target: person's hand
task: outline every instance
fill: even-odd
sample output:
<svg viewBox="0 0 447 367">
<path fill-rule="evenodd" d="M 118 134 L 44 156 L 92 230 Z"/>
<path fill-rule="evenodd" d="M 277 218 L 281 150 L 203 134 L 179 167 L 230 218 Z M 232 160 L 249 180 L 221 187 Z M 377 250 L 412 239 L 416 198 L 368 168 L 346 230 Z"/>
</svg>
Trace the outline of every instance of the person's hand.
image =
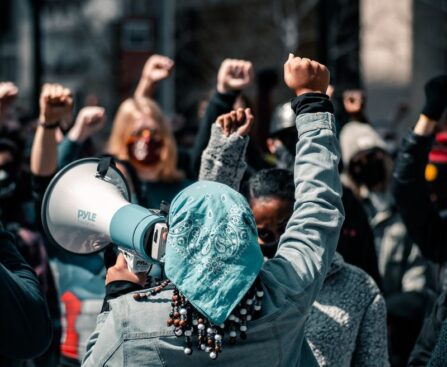
<svg viewBox="0 0 447 367">
<path fill-rule="evenodd" d="M 220 126 L 225 136 L 229 136 L 235 133 L 242 137 L 247 136 L 250 132 L 253 122 L 254 118 L 249 107 L 245 109 L 239 107 L 238 109 L 229 113 L 219 116 L 216 122 L 216 124 Z"/>
<path fill-rule="evenodd" d="M 74 124 L 68 134 L 69 139 L 73 141 L 83 142 L 84 141 L 91 136 L 96 132 L 103 128 L 106 120 L 105 109 L 101 107 L 88 106 L 81 109 L 78 114 Z"/>
<path fill-rule="evenodd" d="M 218 72 L 217 83 L 217 91 L 220 93 L 228 93 L 232 91 L 237 91 L 242 90 L 249 86 L 253 80 L 253 67 L 251 62 L 243 60 L 229 59 L 225 59 L 222 63 Z"/>
<path fill-rule="evenodd" d="M 362 90 L 348 90 L 343 93 L 343 104 L 345 109 L 348 114 L 353 115 L 359 114 L 363 112 L 364 107 L 365 103 L 365 98 L 364 94 Z"/>
<path fill-rule="evenodd" d="M 11 82 L 0 82 L 0 105 L 6 104 L 11 102 L 17 97 L 18 93 L 18 87 L 14 84 Z"/>
<path fill-rule="evenodd" d="M 440 76 L 430 79 L 426 84 L 424 89 L 426 98 L 425 105 L 421 113 L 430 119 L 430 120 L 439 121 L 443 113 L 447 106 L 447 75 L 440 75 Z"/>
<path fill-rule="evenodd" d="M 297 96 L 307 93 L 326 93 L 329 83 L 329 71 L 325 66 L 315 61 L 305 58 L 296 57 L 292 54 L 289 54 L 289 58 L 284 65 L 284 79 L 285 83 L 290 89 L 294 91 Z"/>
<path fill-rule="evenodd" d="M 277 138 L 267 138 L 266 143 L 267 148 L 270 153 L 274 155 L 281 147 L 284 147 L 283 143 Z"/>
<path fill-rule="evenodd" d="M 114 281 L 128 281 L 133 283 L 138 284 L 144 287 L 146 281 L 147 275 L 146 273 L 139 273 L 135 274 L 129 270 L 124 255 L 120 253 L 117 258 L 115 265 L 108 268 L 106 275 L 106 285 Z"/>
<path fill-rule="evenodd" d="M 44 84 L 40 97 L 40 111 L 39 122 L 51 125 L 60 122 L 64 118 L 71 113 L 73 105 L 73 99 L 70 90 L 59 84 Z"/>
<path fill-rule="evenodd" d="M 173 69 L 174 65 L 174 61 L 169 58 L 165 56 L 154 54 L 147 60 L 143 68 L 142 77 L 148 81 L 154 83 L 158 82 L 169 77 Z"/>
</svg>

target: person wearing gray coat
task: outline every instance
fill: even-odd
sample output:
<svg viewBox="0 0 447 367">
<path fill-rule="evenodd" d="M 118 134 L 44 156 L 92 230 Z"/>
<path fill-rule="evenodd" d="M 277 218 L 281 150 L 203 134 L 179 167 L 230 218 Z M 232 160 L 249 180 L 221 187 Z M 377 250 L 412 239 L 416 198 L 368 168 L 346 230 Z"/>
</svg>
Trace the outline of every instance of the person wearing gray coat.
<svg viewBox="0 0 447 367">
<path fill-rule="evenodd" d="M 186 189 L 175 198 L 170 208 L 168 242 L 166 247 L 165 268 L 168 279 L 157 288 L 124 295 L 108 301 L 109 308 L 99 315 L 96 329 L 89 341 L 83 366 L 244 366 L 315 366 L 314 357 L 304 341 L 304 324 L 310 308 L 320 289 L 333 257 L 344 215 L 341 199 L 341 185 L 338 170 L 338 163 L 340 155 L 331 103 L 324 94 L 329 81 L 329 73 L 323 65 L 291 55 L 284 67 L 286 84 L 298 95 L 295 100 L 296 122 L 299 138 L 295 171 L 296 196 L 295 209 L 281 240 L 277 256 L 264 263 L 255 237 L 256 229 L 249 207 L 240 194 L 225 185 L 208 182 L 199 182 Z M 117 281 L 134 280 L 136 275 L 129 272 L 121 257 L 119 264 L 108 269 L 107 286 Z M 173 328 L 165 325 L 172 308 L 180 302 L 189 308 L 173 313 L 173 317 L 202 314 L 190 330 L 181 328 L 189 323 L 183 317 Z M 188 345 L 188 337 L 198 335 L 200 350 L 205 331 L 209 337 L 208 342 L 215 349 L 209 350 L 204 343 L 202 349 L 208 352 L 194 351 Z M 241 307 L 243 299 L 252 308 L 254 295 L 248 288 L 256 283 L 255 317 L 251 320 L 245 318 L 247 309 Z M 237 333 L 234 328 L 240 321 L 240 341 L 232 345 Z M 186 347 L 175 335 L 186 334 Z M 237 316 L 232 314 L 238 308 Z M 205 230 L 206 238 L 201 236 Z"/>
</svg>

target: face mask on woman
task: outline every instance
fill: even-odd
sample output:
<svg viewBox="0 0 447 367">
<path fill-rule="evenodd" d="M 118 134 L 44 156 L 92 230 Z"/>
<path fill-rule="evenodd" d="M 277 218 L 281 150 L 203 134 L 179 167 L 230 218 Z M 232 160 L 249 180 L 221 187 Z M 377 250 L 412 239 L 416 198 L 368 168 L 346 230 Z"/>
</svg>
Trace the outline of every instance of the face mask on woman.
<svg viewBox="0 0 447 367">
<path fill-rule="evenodd" d="M 163 141 L 158 131 L 151 129 L 141 129 L 130 136 L 127 143 L 127 149 L 129 158 L 131 162 L 141 166 L 151 167 L 157 165 L 161 159 L 161 149 L 163 146 Z"/>
</svg>

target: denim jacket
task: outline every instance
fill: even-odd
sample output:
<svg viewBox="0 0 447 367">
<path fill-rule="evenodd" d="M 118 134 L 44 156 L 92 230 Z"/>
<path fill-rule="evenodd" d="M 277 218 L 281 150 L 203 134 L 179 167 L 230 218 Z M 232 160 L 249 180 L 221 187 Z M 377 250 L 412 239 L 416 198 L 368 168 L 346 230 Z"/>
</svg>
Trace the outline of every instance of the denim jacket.
<svg viewBox="0 0 447 367">
<path fill-rule="evenodd" d="M 195 351 L 190 357 L 183 354 L 183 338 L 174 337 L 172 329 L 165 325 L 169 314 L 172 292 L 167 288 L 162 292 L 143 301 L 135 301 L 131 293 L 109 301 L 110 310 L 99 315 L 96 328 L 88 344 L 83 366 L 187 366 L 282 366 L 286 367 L 315 366 L 315 359 L 304 338 L 304 324 L 310 309 L 321 287 L 334 255 L 344 215 L 341 199 L 341 186 L 338 172 L 339 146 L 335 133 L 334 116 L 329 113 L 300 114 L 296 120 L 299 138 L 295 166 L 295 199 L 294 212 L 280 241 L 279 249 L 275 257 L 264 264 L 260 274 L 264 295 L 261 318 L 248 322 L 248 339 L 240 341 L 233 347 L 224 342 L 224 349 L 217 360 L 211 360 L 206 353 Z"/>
</svg>

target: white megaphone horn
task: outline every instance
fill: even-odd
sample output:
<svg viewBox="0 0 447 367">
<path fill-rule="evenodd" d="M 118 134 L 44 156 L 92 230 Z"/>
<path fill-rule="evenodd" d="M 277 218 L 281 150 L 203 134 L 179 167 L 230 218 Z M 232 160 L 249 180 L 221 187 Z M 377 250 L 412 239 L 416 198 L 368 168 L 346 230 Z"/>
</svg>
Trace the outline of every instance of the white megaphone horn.
<svg viewBox="0 0 447 367">
<path fill-rule="evenodd" d="M 130 192 L 125 178 L 116 167 L 111 157 L 101 159 L 91 158 L 79 160 L 64 167 L 51 181 L 45 193 L 42 208 L 42 218 L 44 230 L 52 242 L 70 252 L 78 254 L 91 254 L 102 250 L 112 242 L 126 255 L 130 269 L 135 272 L 146 271 L 150 263 L 160 260 L 164 253 L 167 230 L 165 212 L 146 208 L 130 203 Z"/>
</svg>

